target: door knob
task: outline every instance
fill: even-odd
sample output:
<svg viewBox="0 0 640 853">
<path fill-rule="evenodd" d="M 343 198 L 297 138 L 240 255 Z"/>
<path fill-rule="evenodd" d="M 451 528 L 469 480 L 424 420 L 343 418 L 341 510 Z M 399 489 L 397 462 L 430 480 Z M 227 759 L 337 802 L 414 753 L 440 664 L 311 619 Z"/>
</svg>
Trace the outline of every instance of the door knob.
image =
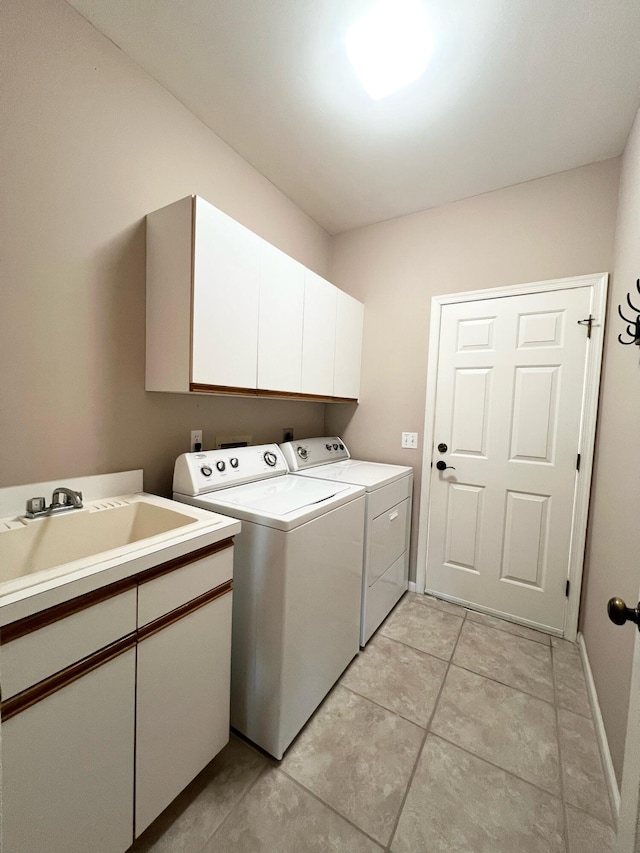
<svg viewBox="0 0 640 853">
<path fill-rule="evenodd" d="M 442 460 L 441 460 L 436 463 L 436 467 L 439 471 L 443 471 L 447 469 L 450 469 L 455 470 L 455 466 L 449 466 Z"/>
<path fill-rule="evenodd" d="M 609 599 L 607 606 L 608 615 L 611 621 L 617 625 L 622 625 L 629 621 L 634 622 L 640 631 L 640 602 L 636 608 L 631 608 L 627 607 L 624 601 L 617 597 Z"/>
</svg>

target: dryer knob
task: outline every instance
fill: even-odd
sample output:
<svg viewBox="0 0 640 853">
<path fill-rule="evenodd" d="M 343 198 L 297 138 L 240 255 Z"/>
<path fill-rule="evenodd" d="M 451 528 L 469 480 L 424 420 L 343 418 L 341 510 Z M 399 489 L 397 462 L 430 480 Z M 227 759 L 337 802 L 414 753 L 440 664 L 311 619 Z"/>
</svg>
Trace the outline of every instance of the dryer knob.
<svg viewBox="0 0 640 853">
<path fill-rule="evenodd" d="M 223 472 L 225 470 L 226 466 L 224 461 L 222 460 L 218 460 L 220 461 L 216 462 L 216 467 L 219 472 Z"/>
<path fill-rule="evenodd" d="M 326 443 L 325 447 L 329 452 L 332 448 L 332 445 L 330 443 Z"/>
<path fill-rule="evenodd" d="M 264 459 L 265 463 L 271 467 L 273 467 L 276 465 L 277 459 L 276 455 L 272 451 L 268 451 L 264 453 Z"/>
<path fill-rule="evenodd" d="M 297 446 L 297 453 L 301 459 L 306 459 L 308 455 L 308 453 L 307 449 L 301 446 Z"/>
<path fill-rule="evenodd" d="M 344 444 L 340 443 L 339 447 L 341 451 L 344 451 L 345 447 L 344 448 Z"/>
<path fill-rule="evenodd" d="M 239 462 L 239 461 L 237 457 L 233 457 L 230 459 L 230 463 L 231 467 L 235 469 L 238 468 Z"/>
<path fill-rule="evenodd" d="M 206 477 L 207 477 L 211 476 L 212 472 L 212 468 L 208 465 L 203 465 L 201 468 L 201 473 Z"/>
<path fill-rule="evenodd" d="M 333 449 L 336 450 L 338 450 L 338 444 L 336 443 L 333 444 Z"/>
</svg>

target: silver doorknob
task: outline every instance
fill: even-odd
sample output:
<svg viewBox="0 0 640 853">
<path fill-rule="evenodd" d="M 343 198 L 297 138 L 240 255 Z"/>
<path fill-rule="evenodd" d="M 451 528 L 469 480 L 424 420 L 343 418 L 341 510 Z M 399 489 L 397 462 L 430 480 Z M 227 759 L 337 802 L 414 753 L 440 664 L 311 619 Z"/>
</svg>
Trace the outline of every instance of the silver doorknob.
<svg viewBox="0 0 640 853">
<path fill-rule="evenodd" d="M 617 597 L 609 599 L 607 606 L 608 615 L 611 621 L 617 625 L 622 625 L 629 621 L 634 622 L 640 631 L 640 602 L 636 608 L 631 608 L 627 607 L 624 601 Z"/>
</svg>

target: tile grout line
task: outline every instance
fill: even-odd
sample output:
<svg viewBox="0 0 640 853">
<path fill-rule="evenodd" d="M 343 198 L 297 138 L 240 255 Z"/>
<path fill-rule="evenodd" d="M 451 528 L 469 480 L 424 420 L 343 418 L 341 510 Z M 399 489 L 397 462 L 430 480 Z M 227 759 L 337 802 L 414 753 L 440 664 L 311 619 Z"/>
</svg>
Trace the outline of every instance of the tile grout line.
<svg viewBox="0 0 640 853">
<path fill-rule="evenodd" d="M 313 798 L 321 805 L 333 813 L 340 819 L 348 824 L 359 833 L 371 841 L 383 851 L 387 849 L 381 843 L 346 816 L 337 810 L 335 807 L 328 803 L 312 790 L 308 788 L 301 782 L 290 774 L 287 770 L 281 767 L 276 767 L 275 769 Z"/>
<path fill-rule="evenodd" d="M 425 730 L 425 726 L 405 716 L 399 712 L 393 709 L 391 709 L 372 698 L 361 693 L 357 690 L 345 684 L 340 684 L 339 686 L 357 696 L 371 703 L 385 712 L 392 714 L 420 729 Z"/>
<path fill-rule="evenodd" d="M 478 760 L 523 783 L 552 798 L 562 804 L 561 796 L 554 794 L 540 785 L 533 782 L 520 776 L 512 770 L 507 769 L 484 756 L 477 754 L 467 747 L 462 746 L 449 738 L 436 732 L 430 732 L 434 738 L 437 738 L 470 756 Z"/>
<path fill-rule="evenodd" d="M 469 668 L 459 663 L 453 664 L 458 668 L 470 673 L 494 682 L 503 686 L 509 688 L 532 698 L 537 699 L 555 708 L 555 700 L 546 699 L 539 695 L 515 686 L 499 679 L 485 674 Z"/>
<path fill-rule="evenodd" d="M 446 680 L 452 665 L 452 661 L 459 641 L 462 633 L 462 629 L 467 618 L 467 611 L 462 618 L 456 640 L 449 659 L 447 663 L 447 667 L 430 716 L 426 726 L 424 735 L 417 754 L 398 812 L 390 835 L 388 844 L 385 848 L 386 853 L 392 853 L 391 846 L 396 834 L 400 819 L 419 764 L 435 713 L 437 709 Z"/>
<path fill-rule="evenodd" d="M 233 805 L 227 814 L 212 833 L 198 850 L 197 853 L 203 853 L 207 847 L 230 818 L 237 813 L 241 805 L 259 781 L 269 770 L 273 768 L 268 762 L 256 775 L 253 781 Z"/>
</svg>

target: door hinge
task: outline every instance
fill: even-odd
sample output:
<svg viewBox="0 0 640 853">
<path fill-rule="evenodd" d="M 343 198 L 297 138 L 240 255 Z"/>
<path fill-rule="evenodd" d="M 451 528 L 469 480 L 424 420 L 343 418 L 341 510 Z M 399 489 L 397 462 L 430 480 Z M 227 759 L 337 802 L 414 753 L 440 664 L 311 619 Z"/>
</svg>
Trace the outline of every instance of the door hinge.
<svg viewBox="0 0 640 853">
<path fill-rule="evenodd" d="M 577 455 L 577 459 L 576 470 L 579 471 L 580 471 L 581 459 L 581 455 L 579 452 Z"/>
<path fill-rule="evenodd" d="M 565 593 L 566 597 L 569 597 L 570 583 L 570 582 L 568 579 L 566 582 Z"/>
</svg>

